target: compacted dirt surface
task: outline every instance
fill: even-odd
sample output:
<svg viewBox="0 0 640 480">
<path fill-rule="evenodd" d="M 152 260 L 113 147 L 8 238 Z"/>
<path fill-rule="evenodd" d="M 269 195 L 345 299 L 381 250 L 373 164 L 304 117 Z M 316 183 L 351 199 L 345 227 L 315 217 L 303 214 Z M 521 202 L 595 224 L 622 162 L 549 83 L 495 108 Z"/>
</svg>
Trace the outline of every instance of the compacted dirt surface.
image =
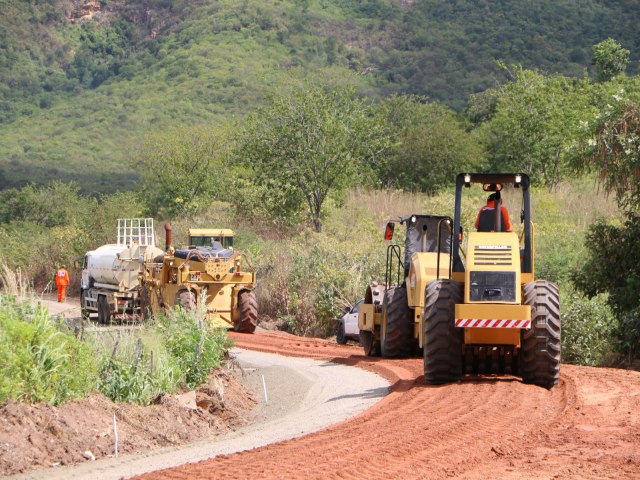
<svg viewBox="0 0 640 480">
<path fill-rule="evenodd" d="M 391 383 L 390 393 L 371 408 L 352 418 L 312 434 L 255 449 L 148 474 L 137 478 L 152 479 L 256 479 L 260 478 L 419 479 L 457 478 L 470 479 L 502 478 L 507 479 L 603 479 L 640 478 L 640 372 L 562 365 L 560 383 L 550 391 L 523 383 L 515 377 L 465 377 L 462 382 L 444 386 L 424 385 L 422 359 L 397 360 L 363 357 L 360 347 L 340 346 L 328 341 L 301 338 L 276 332 L 265 332 L 252 335 L 233 334 L 237 347 L 293 356 L 303 356 L 361 367 L 386 377 Z"/>
</svg>

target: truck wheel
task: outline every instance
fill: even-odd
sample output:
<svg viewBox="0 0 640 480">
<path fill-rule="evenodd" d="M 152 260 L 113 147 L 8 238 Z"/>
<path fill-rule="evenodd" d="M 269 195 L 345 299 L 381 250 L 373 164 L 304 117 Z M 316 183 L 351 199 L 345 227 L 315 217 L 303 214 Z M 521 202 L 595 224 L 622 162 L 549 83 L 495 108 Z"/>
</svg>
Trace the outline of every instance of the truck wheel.
<svg viewBox="0 0 640 480">
<path fill-rule="evenodd" d="M 343 321 L 339 321 L 338 324 L 336 335 L 336 342 L 341 345 L 347 344 L 347 340 Z"/>
<path fill-rule="evenodd" d="M 87 308 L 86 297 L 85 299 L 86 291 L 83 289 L 81 289 L 80 301 L 81 311 L 81 316 L 83 320 L 89 320 L 90 314 Z"/>
<path fill-rule="evenodd" d="M 373 332 L 368 330 L 360 330 L 359 335 L 360 340 L 360 344 L 363 346 L 364 352 L 366 356 L 380 356 L 381 350 L 381 345 L 379 340 L 376 340 Z"/>
<path fill-rule="evenodd" d="M 391 287 L 385 291 L 383 302 L 383 318 L 381 328 L 381 353 L 383 357 L 409 357 L 413 352 L 413 325 L 411 311 L 408 306 L 406 288 L 398 287 Z"/>
<path fill-rule="evenodd" d="M 111 321 L 111 316 L 107 299 L 105 295 L 100 295 L 97 302 L 98 308 L 98 319 L 99 323 L 103 324 L 107 324 Z"/>
<path fill-rule="evenodd" d="M 532 322 L 530 330 L 521 330 L 520 372 L 525 383 L 534 384 L 546 388 L 551 388 L 558 383 L 561 354 L 561 327 L 559 294 L 557 286 L 552 283 L 542 280 L 526 283 L 523 290 L 523 303 L 531 306 L 531 318 Z"/>
<path fill-rule="evenodd" d="M 463 284 L 446 279 L 440 279 L 428 283 L 425 294 L 424 323 L 424 370 L 426 384 L 441 384 L 459 381 L 462 375 L 462 329 L 457 329 L 454 322 L 455 304 L 462 302 L 463 292 Z"/>
<path fill-rule="evenodd" d="M 242 290 L 238 295 L 239 320 L 234 326 L 234 330 L 241 333 L 253 333 L 257 326 L 257 318 L 258 308 L 257 299 L 254 291 L 246 290 Z"/>
<path fill-rule="evenodd" d="M 193 292 L 189 290 L 183 290 L 178 293 L 177 300 L 177 305 L 185 309 L 190 310 L 196 307 L 196 301 L 195 296 Z"/>
</svg>

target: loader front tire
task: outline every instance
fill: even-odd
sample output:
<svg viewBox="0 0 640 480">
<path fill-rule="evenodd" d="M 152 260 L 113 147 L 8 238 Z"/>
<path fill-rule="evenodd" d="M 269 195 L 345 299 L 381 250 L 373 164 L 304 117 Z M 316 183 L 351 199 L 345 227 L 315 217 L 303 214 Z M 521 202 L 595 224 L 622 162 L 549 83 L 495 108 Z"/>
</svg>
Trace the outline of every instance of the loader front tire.
<svg viewBox="0 0 640 480">
<path fill-rule="evenodd" d="M 463 291 L 463 284 L 446 279 L 441 279 L 428 282 L 425 294 L 424 323 L 424 363 L 425 383 L 435 385 L 459 381 L 462 376 L 462 340 L 463 330 L 455 327 L 454 319 L 455 313 L 455 304 L 462 303 Z"/>
<path fill-rule="evenodd" d="M 561 355 L 561 326 L 559 292 L 556 285 L 547 281 L 539 280 L 525 284 L 523 291 L 523 303 L 531 306 L 531 329 L 521 331 L 520 371 L 524 383 L 533 384 L 549 389 L 558 383 Z"/>
<path fill-rule="evenodd" d="M 238 296 L 238 301 L 239 317 L 238 322 L 234 324 L 234 330 L 241 333 L 254 333 L 257 326 L 258 307 L 256 295 L 254 291 L 246 290 L 242 290 Z"/>
<path fill-rule="evenodd" d="M 383 305 L 383 318 L 381 328 L 381 353 L 383 357 L 409 357 L 413 352 L 413 325 L 411 311 L 408 306 L 406 288 L 394 286 L 387 289 L 384 294 Z"/>
<path fill-rule="evenodd" d="M 367 330 L 360 330 L 359 334 L 360 340 L 360 344 L 363 346 L 364 352 L 366 356 L 380 356 L 380 341 L 376 339 L 373 331 Z"/>
</svg>

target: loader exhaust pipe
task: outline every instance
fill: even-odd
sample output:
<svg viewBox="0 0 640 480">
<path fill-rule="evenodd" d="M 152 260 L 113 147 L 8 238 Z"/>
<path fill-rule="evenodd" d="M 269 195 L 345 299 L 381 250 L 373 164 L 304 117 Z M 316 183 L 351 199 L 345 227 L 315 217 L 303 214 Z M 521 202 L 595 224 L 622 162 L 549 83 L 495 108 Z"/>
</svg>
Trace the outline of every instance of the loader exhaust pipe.
<svg viewBox="0 0 640 480">
<path fill-rule="evenodd" d="M 170 223 L 166 223 L 164 226 L 165 232 L 165 236 L 166 242 L 165 251 L 169 251 L 169 250 L 173 245 L 172 231 L 172 227 Z"/>
</svg>

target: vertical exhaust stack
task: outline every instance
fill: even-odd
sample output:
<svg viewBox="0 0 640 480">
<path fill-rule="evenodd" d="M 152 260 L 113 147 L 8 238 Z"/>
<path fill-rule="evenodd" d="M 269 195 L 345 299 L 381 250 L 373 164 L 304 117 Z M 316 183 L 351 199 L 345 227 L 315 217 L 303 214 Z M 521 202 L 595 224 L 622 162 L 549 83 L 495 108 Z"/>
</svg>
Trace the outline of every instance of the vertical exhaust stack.
<svg viewBox="0 0 640 480">
<path fill-rule="evenodd" d="M 170 223 L 167 223 L 164 225 L 166 242 L 165 251 L 169 251 L 173 244 L 172 231 L 172 227 Z"/>
</svg>

